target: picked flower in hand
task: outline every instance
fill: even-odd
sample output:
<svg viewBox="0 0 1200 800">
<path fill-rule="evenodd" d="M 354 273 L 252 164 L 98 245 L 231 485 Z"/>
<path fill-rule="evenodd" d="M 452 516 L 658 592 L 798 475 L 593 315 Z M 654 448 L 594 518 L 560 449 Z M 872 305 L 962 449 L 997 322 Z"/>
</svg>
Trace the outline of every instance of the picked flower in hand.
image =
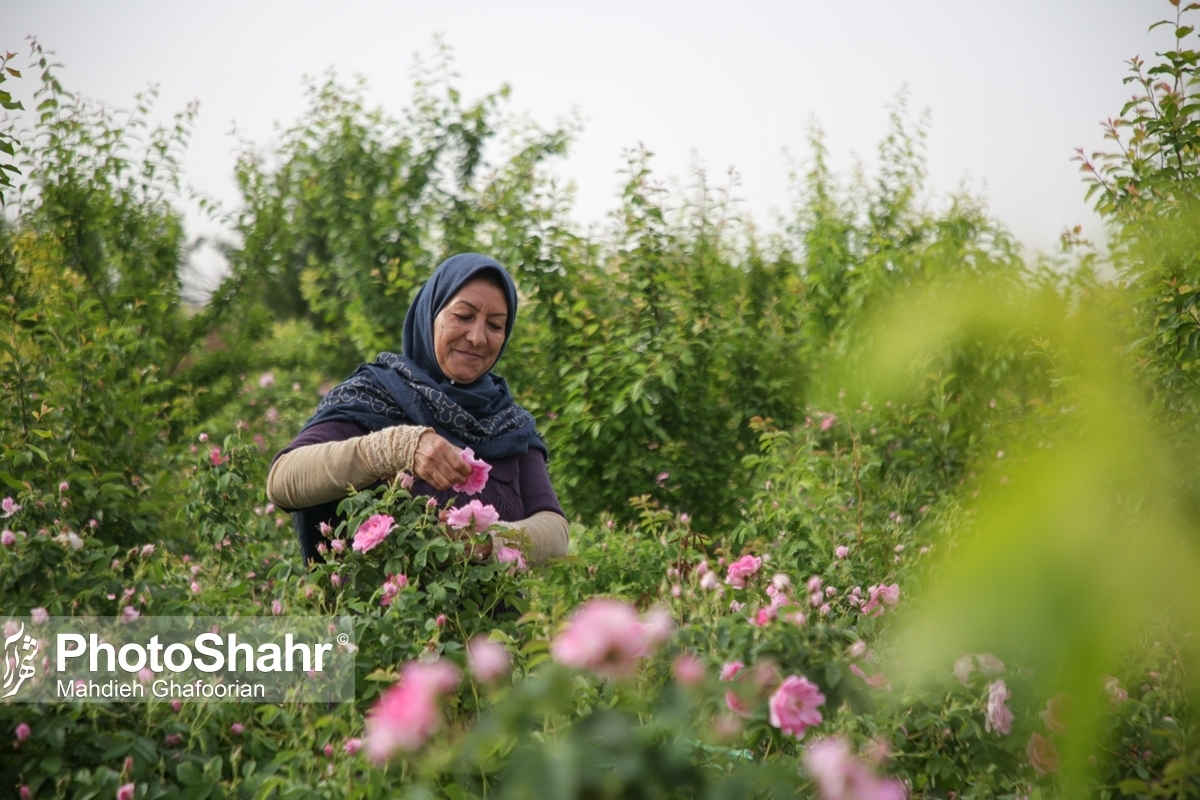
<svg viewBox="0 0 1200 800">
<path fill-rule="evenodd" d="M 452 488 L 456 491 L 465 493 L 467 495 L 474 495 L 481 491 L 486 485 L 490 471 L 492 467 L 484 461 L 476 458 L 472 448 L 467 448 L 462 451 L 462 458 L 470 466 L 472 471 L 470 476 L 464 483 L 454 484 Z"/>
</svg>

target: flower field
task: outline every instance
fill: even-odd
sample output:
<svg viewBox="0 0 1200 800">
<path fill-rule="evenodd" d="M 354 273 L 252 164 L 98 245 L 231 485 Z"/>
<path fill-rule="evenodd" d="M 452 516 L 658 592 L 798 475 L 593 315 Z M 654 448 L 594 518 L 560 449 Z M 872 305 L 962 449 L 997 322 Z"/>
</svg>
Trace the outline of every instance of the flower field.
<svg viewBox="0 0 1200 800">
<path fill-rule="evenodd" d="M 30 69 L 9 57 L 0 97 L 12 116 L 0 130 L 5 217 L 0 225 L 0 612 L 44 624 L 50 617 L 349 617 L 354 621 L 354 702 L 0 702 L 0 795 L 25 798 L 822 798 L 822 800 L 1200 797 L 1200 107 L 1189 9 L 1169 4 L 1179 50 L 1130 66 L 1137 96 L 1111 124 L 1111 153 L 1079 154 L 1087 190 L 1112 233 L 1106 247 L 1066 235 L 1062 254 L 1029 258 L 973 197 L 927 198 L 920 128 L 907 117 L 901 98 L 872 174 L 831 174 L 814 131 L 808 170 L 781 233 L 763 234 L 730 213 L 729 199 L 702 175 L 672 195 L 653 178 L 650 154 L 630 152 L 619 207 L 600 241 L 569 224 L 569 202 L 547 167 L 570 151 L 571 130 L 543 129 L 505 113 L 502 92 L 470 104 L 432 73 L 417 81 L 413 102 L 396 118 L 332 79 L 312 85 L 310 110 L 267 155 L 248 147 L 234 164 L 244 202 L 235 210 L 212 209 L 238 234 L 224 245 L 231 274 L 202 303 L 189 296 L 183 277 L 189 240 L 174 202 L 192 109 L 177 117 L 175 128 L 150 129 L 148 95 L 126 113 L 93 104 L 62 87 L 51 58 L 34 43 Z M 324 564 L 303 565 L 290 516 L 271 505 L 263 492 L 271 457 L 296 434 L 329 388 L 377 351 L 396 348 L 407 301 L 444 254 L 487 252 L 511 270 L 522 297 L 512 339 L 497 367 L 543 433 L 570 530 L 570 554 L 539 567 L 479 499 L 450 509 L 411 493 L 412 476 L 352 495 L 341 506 L 343 521 L 325 531 Z M 7 81 L 37 81 L 39 105 L 23 110 L 2 92 Z M 475 495 L 489 480 L 490 464 L 465 452 Z M 491 558 L 476 550 L 494 534 L 505 536 Z"/>
</svg>

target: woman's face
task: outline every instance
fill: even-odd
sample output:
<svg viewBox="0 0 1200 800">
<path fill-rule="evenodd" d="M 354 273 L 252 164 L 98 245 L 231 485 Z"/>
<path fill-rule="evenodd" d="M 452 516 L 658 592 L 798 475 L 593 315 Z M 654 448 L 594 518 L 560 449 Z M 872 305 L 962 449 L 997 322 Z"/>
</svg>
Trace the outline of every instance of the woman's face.
<svg viewBox="0 0 1200 800">
<path fill-rule="evenodd" d="M 500 288 L 485 279 L 476 278 L 464 285 L 443 308 L 434 319 L 434 349 L 439 367 L 446 377 L 460 384 L 469 384 L 489 370 L 494 364 L 504 343 L 508 312 L 505 294 Z"/>
</svg>

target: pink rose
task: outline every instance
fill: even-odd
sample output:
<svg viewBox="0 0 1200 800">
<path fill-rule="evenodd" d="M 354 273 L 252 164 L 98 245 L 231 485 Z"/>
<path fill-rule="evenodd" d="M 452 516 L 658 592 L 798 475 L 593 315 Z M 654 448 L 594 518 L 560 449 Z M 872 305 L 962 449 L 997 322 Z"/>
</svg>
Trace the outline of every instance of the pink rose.
<svg viewBox="0 0 1200 800">
<path fill-rule="evenodd" d="M 345 542 L 341 539 L 333 539 L 330 543 L 330 548 L 333 552 L 338 553 L 344 552 L 345 548 Z"/>
<path fill-rule="evenodd" d="M 22 784 L 19 788 L 18 796 L 19 800 L 33 800 L 33 796 L 32 791 L 28 785 Z"/>
<path fill-rule="evenodd" d="M 7 547 L 14 545 L 16 541 L 16 536 L 10 529 L 4 529 L 0 534 L 0 545 Z"/>
<path fill-rule="evenodd" d="M 155 674 L 150 668 L 142 668 L 137 674 L 138 681 L 143 684 L 150 683 L 154 678 Z"/>
<path fill-rule="evenodd" d="M 31 734 L 31 729 L 29 725 L 23 722 L 16 725 L 15 732 L 16 738 L 18 742 L 23 742 L 30 738 Z"/>
<path fill-rule="evenodd" d="M 405 472 L 400 475 L 400 486 L 406 490 L 411 490 L 415 482 L 414 476 L 411 473 Z"/>
<path fill-rule="evenodd" d="M 874 775 L 866 764 L 853 756 L 847 743 L 842 738 L 830 737 L 819 741 L 810 746 L 804 758 L 804 768 L 816 782 L 822 800 L 904 800 L 906 793 L 903 785 L 893 779 L 881 779 Z"/>
<path fill-rule="evenodd" d="M 777 612 L 775 605 L 759 608 L 755 616 L 751 623 L 758 627 L 765 627 L 776 618 Z"/>
<path fill-rule="evenodd" d="M 862 614 L 870 614 L 873 610 L 874 616 L 878 616 L 884 612 L 884 606 L 894 607 L 899 603 L 900 589 L 897 583 L 889 586 L 871 587 L 869 601 L 861 609 Z"/>
<path fill-rule="evenodd" d="M 38 607 L 31 610 L 31 614 L 32 620 L 35 625 L 42 625 L 49 621 L 49 615 L 46 609 L 41 607 Z"/>
<path fill-rule="evenodd" d="M 121 617 L 121 621 L 127 624 L 137 620 L 140 616 L 140 612 L 132 606 L 127 606 L 122 610 Z"/>
<path fill-rule="evenodd" d="M 1067 733 L 1067 726 L 1066 722 L 1070 699 L 1068 695 L 1061 693 L 1047 700 L 1046 708 L 1038 714 L 1043 721 L 1047 730 L 1051 733 L 1061 735 Z"/>
<path fill-rule="evenodd" d="M 762 563 L 762 559 L 751 555 L 744 555 L 737 561 L 729 565 L 725 583 L 738 588 L 745 588 L 746 580 L 758 572 Z"/>
<path fill-rule="evenodd" d="M 869 685 L 875 688 L 890 690 L 891 687 L 890 683 L 883 672 L 879 672 L 872 676 L 868 676 L 862 668 L 857 664 L 851 664 L 849 668 L 850 672 L 863 679 Z"/>
<path fill-rule="evenodd" d="M 952 671 L 954 676 L 962 685 L 967 686 L 970 674 L 974 671 L 974 656 L 968 653 L 962 656 L 954 662 Z"/>
<path fill-rule="evenodd" d="M 482 460 L 476 458 L 472 448 L 465 448 L 461 454 L 463 459 L 471 468 L 471 475 L 463 483 L 452 485 L 455 491 L 462 492 L 469 496 L 476 494 L 486 486 L 491 468 L 489 464 Z"/>
<path fill-rule="evenodd" d="M 836 417 L 833 415 L 828 415 L 821 421 L 820 428 L 822 432 L 828 432 L 836 423 Z"/>
<path fill-rule="evenodd" d="M 631 675 L 636 668 L 637 660 L 651 655 L 660 643 L 670 636 L 673 625 L 670 616 L 661 610 L 652 611 L 640 620 L 635 609 L 627 603 L 603 598 L 596 598 L 588 601 L 571 615 L 564 630 L 552 643 L 551 652 L 554 659 L 565 666 L 587 669 L 603 678 L 622 678 Z"/>
<path fill-rule="evenodd" d="M 508 653 L 501 644 L 489 641 L 486 637 L 480 635 L 471 639 L 467 646 L 468 665 L 477 679 L 485 683 L 490 683 L 506 676 L 511 671 L 511 659 Z"/>
<path fill-rule="evenodd" d="M 673 661 L 671 669 L 675 680 L 682 685 L 691 686 L 702 684 L 705 679 L 705 669 L 702 661 L 694 655 L 689 653 L 682 653 Z"/>
<path fill-rule="evenodd" d="M 725 693 L 725 703 L 728 709 L 741 717 L 746 718 L 753 716 L 753 706 L 745 701 L 735 690 L 727 690 Z"/>
<path fill-rule="evenodd" d="M 732 681 L 744 668 L 744 663 L 740 661 L 733 661 L 723 665 L 719 675 L 721 681 Z"/>
<path fill-rule="evenodd" d="M 727 708 L 742 717 L 750 717 L 754 713 L 751 705 L 747 704 L 737 692 L 731 689 L 725 692 L 725 701 Z M 740 661 L 733 661 L 723 665 L 719 675 L 721 681 L 740 681 L 747 674 L 744 670 L 744 664 Z"/>
<path fill-rule="evenodd" d="M 235 722 L 230 727 L 230 731 L 236 736 L 241 736 L 244 732 L 244 727 L 241 723 Z"/>
<path fill-rule="evenodd" d="M 383 514 L 377 514 L 372 516 L 360 525 L 353 539 L 352 549 L 359 552 L 368 552 L 382 542 L 395 527 L 394 517 Z"/>
<path fill-rule="evenodd" d="M 22 506 L 16 503 L 12 497 L 5 497 L 0 503 L 0 509 L 3 512 L 0 517 L 6 518 L 11 517 L 20 511 Z"/>
<path fill-rule="evenodd" d="M 527 564 L 523 555 L 520 550 L 503 545 L 496 549 L 494 554 L 497 562 L 502 563 L 510 563 L 514 565 L 512 570 L 519 571 L 527 569 Z"/>
<path fill-rule="evenodd" d="M 343 751 L 348 755 L 354 756 L 360 749 L 362 744 L 361 739 L 357 738 L 347 738 L 343 744 Z"/>
<path fill-rule="evenodd" d="M 210 461 L 213 466 L 219 466 L 227 461 L 228 457 L 222 455 L 220 448 L 216 447 L 211 447 L 209 455 Z"/>
<path fill-rule="evenodd" d="M 122 785 L 117 789 L 116 796 L 116 800 L 134 800 L 136 787 L 135 783 L 127 783 Z"/>
<path fill-rule="evenodd" d="M 466 506 L 451 509 L 446 516 L 447 523 L 452 529 L 461 530 L 472 526 L 476 532 L 483 532 L 500 519 L 499 515 L 492 505 L 484 505 L 478 500 L 472 500 Z"/>
<path fill-rule="evenodd" d="M 1043 775 L 1059 771 L 1060 766 L 1060 758 L 1057 750 L 1053 742 L 1050 738 L 1035 732 L 1031 736 L 1026 749 L 1026 754 L 1030 764 L 1038 773 Z"/>
<path fill-rule="evenodd" d="M 155 544 L 146 544 L 141 548 L 140 553 L 141 557 L 147 558 L 153 555 L 155 551 Z"/>
<path fill-rule="evenodd" d="M 1127 692 L 1122 686 L 1120 682 L 1117 678 L 1109 676 L 1104 679 L 1104 688 L 1111 704 L 1116 705 L 1127 700 L 1128 696 Z"/>
<path fill-rule="evenodd" d="M 283 609 L 281 601 L 277 599 L 272 601 L 272 611 L 273 615 L 278 616 L 282 614 Z"/>
<path fill-rule="evenodd" d="M 826 698 L 813 683 L 803 676 L 792 675 L 787 677 L 770 697 L 768 704 L 770 724 L 780 729 L 784 734 L 791 735 L 798 739 L 803 738 L 808 727 L 820 724 L 823 718 L 817 707 L 824 704 Z"/>
<path fill-rule="evenodd" d="M 399 750 L 415 752 L 439 726 L 441 721 L 437 706 L 438 697 L 456 688 L 460 678 L 457 669 L 446 661 L 437 661 L 432 663 L 410 662 L 404 665 L 399 682 L 385 692 L 375 707 L 369 711 L 366 726 L 365 745 L 369 759 L 378 765 L 386 762 Z"/>
<path fill-rule="evenodd" d="M 1006 735 L 1010 732 L 1014 717 L 1012 711 L 1007 707 L 1006 702 L 1011 696 L 1003 680 L 998 680 L 989 685 L 986 717 L 985 722 L 985 729 L 990 732 L 994 731 L 1001 735 Z"/>
<path fill-rule="evenodd" d="M 843 545 L 836 547 L 835 554 L 838 559 L 844 559 L 848 557 L 849 551 L 848 546 Z"/>
<path fill-rule="evenodd" d="M 975 658 L 977 669 L 986 675 L 990 676 L 1000 674 L 1004 672 L 1006 668 L 1003 662 L 994 655 L 990 653 L 976 654 Z"/>
</svg>

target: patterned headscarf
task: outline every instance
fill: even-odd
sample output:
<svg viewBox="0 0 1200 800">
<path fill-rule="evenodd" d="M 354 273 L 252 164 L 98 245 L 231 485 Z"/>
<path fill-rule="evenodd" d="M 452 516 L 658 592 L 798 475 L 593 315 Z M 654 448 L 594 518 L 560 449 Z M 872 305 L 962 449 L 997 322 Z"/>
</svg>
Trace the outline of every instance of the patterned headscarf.
<svg viewBox="0 0 1200 800">
<path fill-rule="evenodd" d="M 361 365 L 350 378 L 329 392 L 304 427 L 331 421 L 351 421 L 371 432 L 398 424 L 426 425 L 458 447 L 472 447 L 479 458 L 490 459 L 521 455 L 531 447 L 548 452 L 536 430 L 533 416 L 514 402 L 504 379 L 489 371 L 467 385 L 452 383 L 439 368 L 434 349 L 433 320 L 466 283 L 486 272 L 498 277 L 504 289 L 508 308 L 505 335 L 505 346 L 513 329 L 517 308 L 517 293 L 511 277 L 499 263 L 481 254 L 465 253 L 444 260 L 420 290 L 405 316 L 401 354 L 381 352 L 374 363 Z"/>
</svg>

